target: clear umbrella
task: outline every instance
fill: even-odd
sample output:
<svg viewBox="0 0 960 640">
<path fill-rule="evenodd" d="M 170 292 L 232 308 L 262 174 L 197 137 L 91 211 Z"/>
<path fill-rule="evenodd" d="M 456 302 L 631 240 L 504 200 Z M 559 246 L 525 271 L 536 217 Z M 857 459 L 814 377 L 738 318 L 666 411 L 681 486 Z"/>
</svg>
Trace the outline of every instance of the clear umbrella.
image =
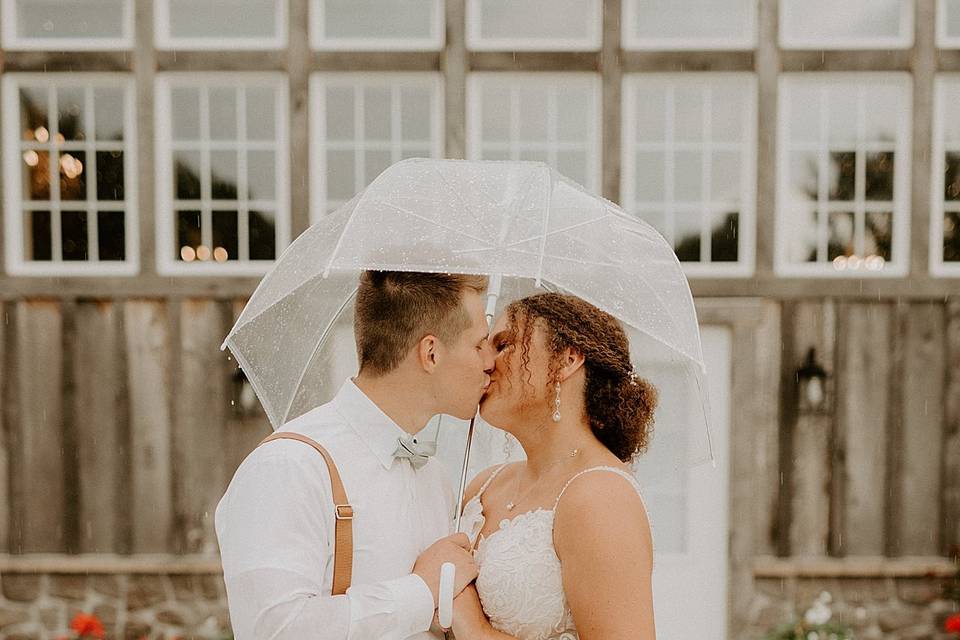
<svg viewBox="0 0 960 640">
<path fill-rule="evenodd" d="M 654 441 L 670 439 L 669 466 L 680 468 L 712 458 L 704 367 L 693 300 L 685 277 L 671 246 L 649 225 L 624 213 L 617 205 L 595 196 L 542 163 L 411 159 L 393 165 L 350 201 L 303 233 L 282 255 L 257 288 L 224 343 L 242 367 L 275 429 L 289 420 L 330 399 L 355 364 L 350 317 L 359 271 L 366 269 L 490 274 L 490 316 L 503 290 L 513 297 L 544 287 L 577 295 L 622 320 L 629 332 L 637 372 L 659 384 L 661 393 L 680 396 L 690 413 L 682 428 L 654 435 Z M 443 428 L 441 444 L 463 443 L 467 432 Z M 474 466 L 500 457 L 486 454 L 474 458 Z"/>
</svg>

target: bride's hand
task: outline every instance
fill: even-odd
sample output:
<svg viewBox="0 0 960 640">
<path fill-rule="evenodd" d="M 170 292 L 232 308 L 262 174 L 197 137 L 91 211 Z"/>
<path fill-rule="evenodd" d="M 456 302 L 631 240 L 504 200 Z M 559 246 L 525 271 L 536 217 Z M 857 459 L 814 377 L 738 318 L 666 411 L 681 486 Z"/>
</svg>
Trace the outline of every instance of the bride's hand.
<svg viewBox="0 0 960 640">
<path fill-rule="evenodd" d="M 458 640 L 476 640 L 482 636 L 486 628 L 489 628 L 489 623 L 483 611 L 475 585 L 470 583 L 454 600 L 453 632 Z"/>
</svg>

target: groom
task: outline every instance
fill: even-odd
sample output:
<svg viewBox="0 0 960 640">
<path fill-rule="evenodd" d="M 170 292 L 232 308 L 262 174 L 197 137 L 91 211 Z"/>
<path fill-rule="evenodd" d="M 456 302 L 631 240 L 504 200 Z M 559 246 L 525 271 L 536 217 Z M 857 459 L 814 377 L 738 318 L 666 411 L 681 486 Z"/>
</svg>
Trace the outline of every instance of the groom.
<svg viewBox="0 0 960 640">
<path fill-rule="evenodd" d="M 333 400 L 283 425 L 279 431 L 309 436 L 329 452 L 353 510 L 352 582 L 344 595 L 333 595 L 334 548 L 340 546 L 330 472 L 322 456 L 308 444 L 287 439 L 263 443 L 242 462 L 217 508 L 215 518 L 233 629 L 237 640 L 280 639 L 284 640 L 431 639 L 438 636 L 431 629 L 438 600 L 440 566 L 446 561 L 456 564 L 456 594 L 477 576 L 464 534 L 449 536 L 455 501 L 440 463 L 428 455 L 414 437 L 434 415 L 442 413 L 469 420 L 474 415 L 494 364 L 484 312 L 485 277 L 464 275 L 366 271 L 361 276 L 355 304 L 355 335 L 360 367 L 357 377 L 346 380 Z"/>
</svg>

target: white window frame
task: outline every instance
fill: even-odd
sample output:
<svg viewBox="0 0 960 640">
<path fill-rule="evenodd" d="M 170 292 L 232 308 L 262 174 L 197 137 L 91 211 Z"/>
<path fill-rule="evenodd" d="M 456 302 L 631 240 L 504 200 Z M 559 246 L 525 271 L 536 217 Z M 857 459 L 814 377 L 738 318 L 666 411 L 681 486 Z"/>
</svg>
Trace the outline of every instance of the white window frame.
<svg viewBox="0 0 960 640">
<path fill-rule="evenodd" d="M 466 40 L 468 49 L 474 51 L 597 51 L 601 49 L 603 32 L 602 17 L 603 8 L 600 0 L 589 0 L 593 22 L 588 27 L 588 37 L 563 39 L 553 38 L 484 38 L 481 33 L 481 23 L 480 18 L 483 0 L 467 0 L 466 9 Z"/>
<path fill-rule="evenodd" d="M 552 139 L 547 141 L 542 150 L 551 155 L 566 148 L 586 151 L 587 180 L 583 187 L 593 193 L 599 193 L 602 185 L 602 84 L 600 75 L 593 72 L 492 72 L 473 72 L 468 74 L 466 90 L 467 111 L 466 126 L 467 141 L 466 155 L 469 160 L 481 160 L 484 143 L 482 136 L 482 90 L 486 83 L 513 85 L 527 87 L 538 84 L 546 88 L 557 87 L 576 79 L 586 80 L 590 90 L 595 116 L 592 123 L 593 131 L 589 131 L 585 143 L 562 142 Z M 506 144 L 512 160 L 519 160 L 519 152 L 523 148 L 518 139 L 519 125 L 515 102 L 512 98 L 510 139 Z M 554 113 L 547 113 L 548 130 L 556 127 Z M 555 98 L 548 98 L 548 103 L 555 102 Z"/>
<path fill-rule="evenodd" d="M 741 177 L 740 199 L 734 203 L 711 202 L 704 199 L 698 204 L 701 218 L 701 252 L 705 242 L 709 247 L 712 216 L 719 204 L 736 204 L 738 212 L 738 262 L 680 262 L 687 277 L 751 277 L 754 273 L 755 265 L 757 114 L 757 80 L 755 74 L 747 72 L 709 73 L 626 73 L 623 79 L 621 153 L 621 202 L 624 209 L 643 220 L 643 212 L 636 212 L 635 191 L 635 151 L 648 147 L 652 150 L 663 151 L 668 165 L 672 163 L 673 152 L 679 148 L 693 150 L 701 154 L 702 190 L 705 199 L 710 190 L 712 151 L 717 150 L 731 150 L 741 152 Z M 638 143 L 636 117 L 636 88 L 655 84 L 673 91 L 679 88 L 696 88 L 723 82 L 742 83 L 751 96 L 742 114 L 743 138 L 740 142 L 677 142 L 669 139 L 662 142 Z M 669 201 L 663 203 L 668 224 L 672 224 L 675 203 Z M 712 124 L 710 112 L 707 108 L 704 112 L 704 130 L 709 131 Z M 671 113 L 667 116 L 672 123 L 675 114 Z"/>
<path fill-rule="evenodd" d="M 184 87 L 201 89 L 222 87 L 237 88 L 257 87 L 275 89 L 275 141 L 233 141 L 213 143 L 209 140 L 208 124 L 201 113 L 199 141 L 173 141 L 171 117 L 156 118 L 155 149 L 155 183 L 157 267 L 158 274 L 172 276 L 207 276 L 211 275 L 256 276 L 265 274 L 275 263 L 290 240 L 289 132 L 289 84 L 285 74 L 278 72 L 165 72 L 157 74 L 155 81 L 156 110 L 157 114 L 171 114 L 171 89 Z M 275 210 L 275 260 L 185 262 L 174 259 L 176 222 L 174 206 L 172 163 L 173 151 L 180 144 L 193 148 L 199 145 L 207 150 L 222 145 L 229 149 L 273 149 L 276 153 L 275 200 L 261 201 L 238 197 L 237 212 L 247 212 L 261 202 L 261 207 Z M 245 166 L 239 165 L 237 195 L 245 194 L 246 177 Z M 197 207 L 204 211 L 211 209 L 211 201 L 201 195 L 201 204 Z M 238 117 L 237 130 L 245 137 L 245 119 Z M 237 109 L 245 115 L 245 105 L 241 102 Z M 238 245 L 243 246 L 244 239 L 242 232 Z"/>
<path fill-rule="evenodd" d="M 310 0 L 309 27 L 311 48 L 315 50 L 336 51 L 439 51 L 445 47 L 445 13 L 444 0 L 432 0 L 434 7 L 434 19 L 431 25 L 431 36 L 427 38 L 328 38 L 323 32 L 324 0 Z"/>
<path fill-rule="evenodd" d="M 780 276 L 795 277 L 878 279 L 907 276 L 910 263 L 910 208 L 912 156 L 911 138 L 912 116 L 912 78 L 907 72 L 792 72 L 781 75 L 778 88 L 778 130 L 777 141 L 778 155 L 775 233 L 775 273 Z M 821 117 L 819 141 L 815 143 L 792 143 L 789 138 L 790 104 L 789 98 L 791 84 L 810 83 L 816 86 L 841 85 L 857 91 L 860 86 L 885 84 L 900 87 L 903 91 L 904 108 L 898 116 L 898 133 L 894 149 L 895 157 L 894 198 L 890 208 L 893 218 L 891 253 L 893 260 L 885 263 L 882 270 L 859 269 L 853 270 L 837 270 L 830 262 L 792 263 L 787 260 L 787 247 L 789 227 L 784 221 L 790 177 L 790 153 L 799 149 L 815 151 L 819 156 L 818 187 L 820 192 L 819 207 L 826 203 L 825 190 L 820 183 L 829 165 L 828 123 Z M 858 138 L 855 150 L 857 154 L 858 174 L 863 170 L 861 158 L 874 147 Z M 865 200 L 857 198 L 845 210 L 853 210 L 856 216 L 863 214 L 868 207 Z M 818 216 L 818 248 L 828 232 L 826 216 Z M 864 121 L 862 112 L 858 120 L 858 126 Z M 850 145 L 844 145 L 844 150 L 850 150 Z"/>
<path fill-rule="evenodd" d="M 960 87 L 960 73 L 936 74 L 934 84 L 934 111 L 932 147 L 933 161 L 931 176 L 931 205 L 929 267 L 931 275 L 939 277 L 960 277 L 960 262 L 948 263 L 943 261 L 943 219 L 947 210 L 960 212 L 960 201 L 946 203 L 944 199 L 944 179 L 945 165 L 944 158 L 947 148 L 944 138 L 944 121 L 947 116 L 946 107 L 946 91 L 949 85 Z M 960 152 L 960 143 L 953 143 L 949 149 Z"/>
<path fill-rule="evenodd" d="M 804 37 L 790 37 L 787 33 L 786 25 L 789 19 L 788 2 L 780 1 L 779 12 L 778 36 L 781 48 L 796 50 L 855 49 L 908 49 L 912 47 L 914 42 L 914 0 L 899 0 L 901 4 L 901 12 L 900 33 L 893 37 L 854 38 L 839 41 L 819 40 L 812 36 Z"/>
<path fill-rule="evenodd" d="M 3 104 L 4 209 L 6 269 L 8 274 L 19 276 L 130 276 L 139 273 L 139 239 L 137 183 L 137 137 L 135 103 L 136 97 L 134 77 L 127 73 L 6 73 L 2 80 Z M 87 181 L 87 201 L 50 201 L 52 261 L 25 260 L 24 252 L 22 172 L 19 90 L 22 85 L 39 86 L 55 89 L 65 87 L 105 87 L 120 88 L 124 95 L 124 140 L 120 142 L 87 140 L 56 144 L 50 142 L 36 145 L 50 150 L 51 164 L 56 149 L 79 147 L 86 153 L 87 163 L 93 178 Z M 86 210 L 88 214 L 88 243 L 96 243 L 97 211 L 124 210 L 125 256 L 124 261 L 66 261 L 55 259 L 60 250 L 59 213 L 63 210 Z M 124 201 L 98 201 L 89 197 L 96 190 L 95 151 L 112 149 L 119 146 L 124 154 Z M 93 122 L 93 98 L 88 94 L 85 115 L 88 122 Z M 50 120 L 50 141 L 54 140 L 59 122 Z M 56 114 L 56 102 L 49 109 Z"/>
<path fill-rule="evenodd" d="M 638 36 L 629 26 L 635 24 L 636 16 L 637 0 L 623 0 L 621 12 L 622 16 L 621 23 L 623 31 L 621 40 L 624 50 L 651 51 L 752 50 L 757 47 L 758 41 L 758 24 L 757 1 L 749 2 L 751 28 L 748 35 L 741 37 L 713 38 L 712 37 L 694 38 L 690 36 L 653 38 Z"/>
<path fill-rule="evenodd" d="M 63 50 L 84 51 L 129 50 L 134 48 L 134 0 L 123 0 L 122 9 L 124 13 L 122 18 L 123 34 L 119 37 L 57 38 L 19 37 L 16 32 L 17 24 L 17 9 L 15 0 L 0 0 L 0 34 L 3 48 L 12 51 L 59 51 Z"/>
<path fill-rule="evenodd" d="M 960 48 L 960 35 L 952 36 L 948 35 L 946 26 L 947 0 L 937 0 L 936 13 L 936 43 L 937 47 L 947 49 L 955 49 Z M 956 10 L 960 10 L 960 6 L 956 6 Z"/>
<path fill-rule="evenodd" d="M 287 48 L 288 13 L 286 0 L 273 0 L 276 25 L 276 30 L 272 37 L 183 37 L 173 36 L 170 31 L 170 0 L 154 0 L 154 15 L 156 34 L 155 39 L 157 49 L 164 50 L 271 50 Z"/>
<path fill-rule="evenodd" d="M 415 82 L 431 90 L 431 140 L 422 142 L 430 145 L 430 158 L 443 158 L 445 141 L 444 94 L 444 78 L 440 72 L 316 72 L 311 74 L 309 82 L 311 179 L 310 184 L 310 213 L 311 223 L 321 220 L 329 213 L 327 187 L 326 151 L 331 148 L 348 149 L 354 151 L 354 193 L 360 193 L 376 176 L 366 176 L 362 169 L 362 153 L 373 144 L 379 149 L 382 143 L 366 143 L 364 138 L 362 99 L 354 102 L 355 139 L 351 141 L 337 141 L 332 143 L 327 140 L 326 126 L 325 91 L 328 87 L 347 87 L 359 92 L 368 87 L 390 88 L 392 101 L 399 99 L 400 90 Z M 393 164 L 401 160 L 402 146 L 411 142 L 402 138 L 400 110 L 391 109 L 391 140 L 389 144 Z"/>
</svg>

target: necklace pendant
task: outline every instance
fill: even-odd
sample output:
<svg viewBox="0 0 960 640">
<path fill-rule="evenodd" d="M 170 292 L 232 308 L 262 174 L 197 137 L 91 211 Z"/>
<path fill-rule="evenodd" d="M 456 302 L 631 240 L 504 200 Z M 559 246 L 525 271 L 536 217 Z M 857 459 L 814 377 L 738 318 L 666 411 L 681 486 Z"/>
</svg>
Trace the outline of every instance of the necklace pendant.
<svg viewBox="0 0 960 640">
<path fill-rule="evenodd" d="M 511 501 L 506 505 L 506 509 L 509 511 L 511 511 L 514 509 L 515 505 L 515 503 Z"/>
</svg>

